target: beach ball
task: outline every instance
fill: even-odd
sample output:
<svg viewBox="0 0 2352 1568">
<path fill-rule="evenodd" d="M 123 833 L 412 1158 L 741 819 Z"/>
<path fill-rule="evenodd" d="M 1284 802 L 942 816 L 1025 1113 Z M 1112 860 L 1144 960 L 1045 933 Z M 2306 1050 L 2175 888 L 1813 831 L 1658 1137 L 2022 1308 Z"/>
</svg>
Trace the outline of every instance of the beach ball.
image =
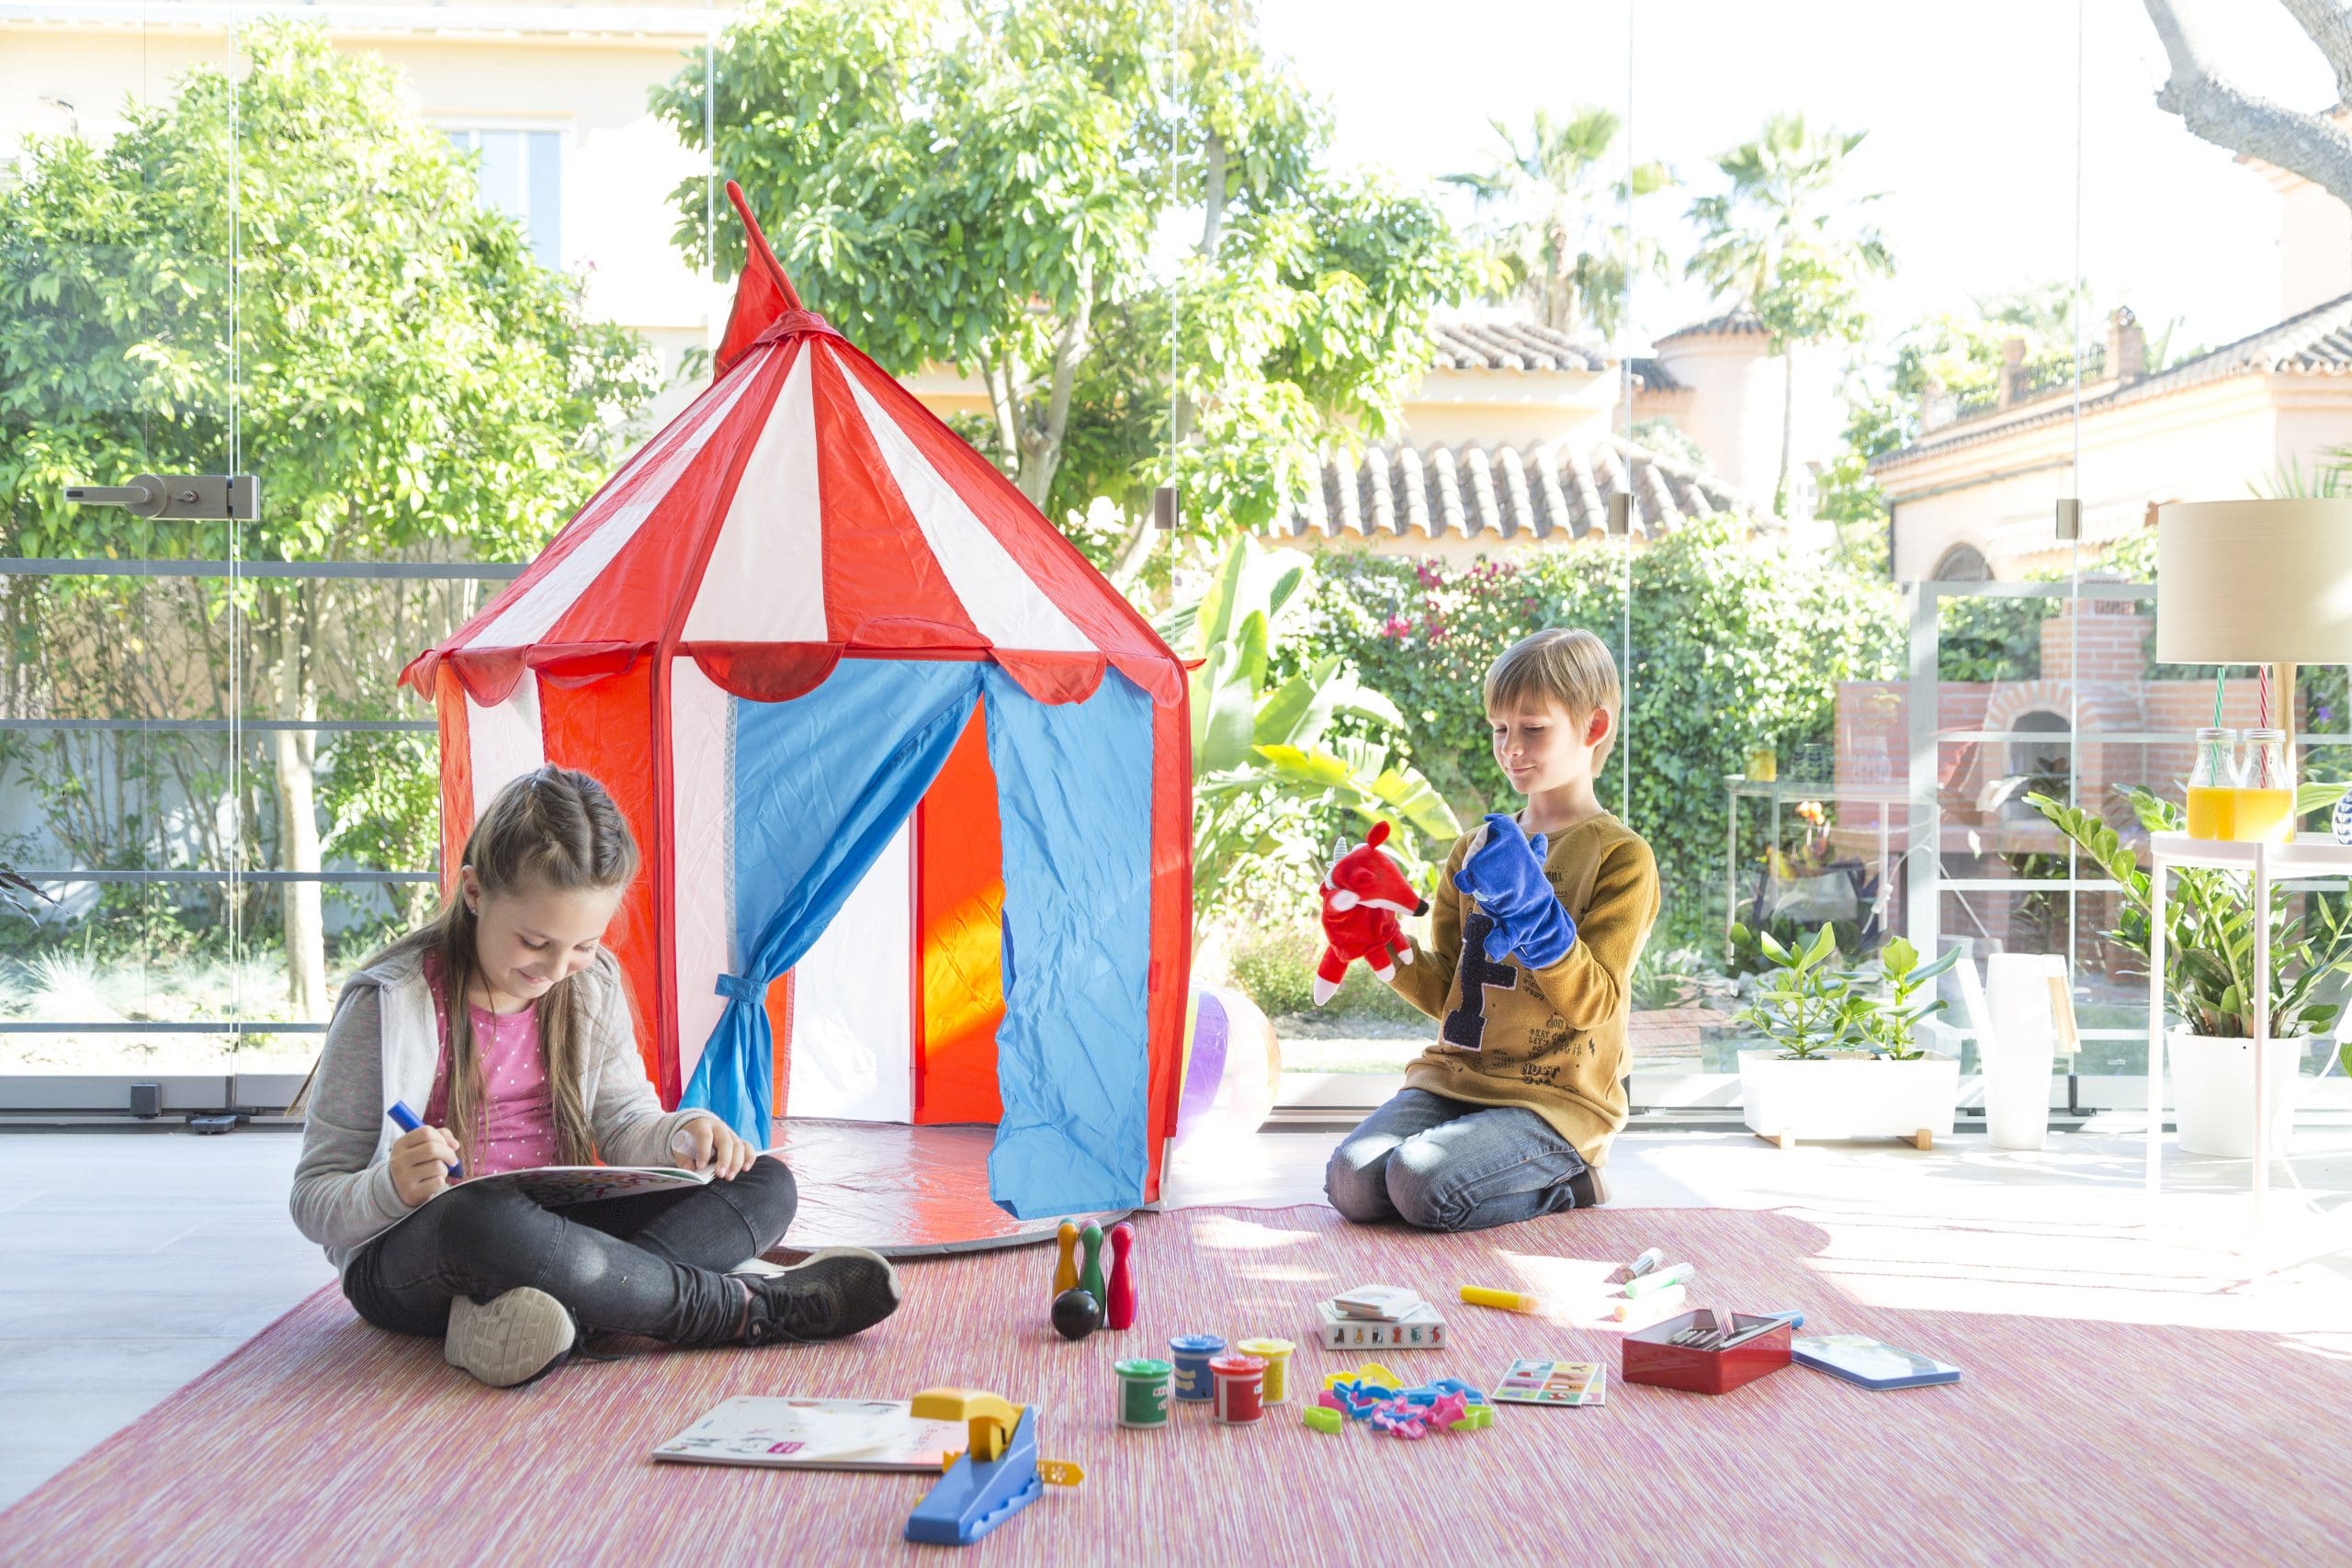
<svg viewBox="0 0 2352 1568">
<path fill-rule="evenodd" d="M 1272 1022 L 1247 996 L 1226 987 L 1193 987 L 1189 1007 L 1184 1066 L 1175 1140 L 1179 1148 L 1204 1134 L 1253 1134 L 1272 1111 L 1281 1071 L 1280 1045 Z"/>
</svg>

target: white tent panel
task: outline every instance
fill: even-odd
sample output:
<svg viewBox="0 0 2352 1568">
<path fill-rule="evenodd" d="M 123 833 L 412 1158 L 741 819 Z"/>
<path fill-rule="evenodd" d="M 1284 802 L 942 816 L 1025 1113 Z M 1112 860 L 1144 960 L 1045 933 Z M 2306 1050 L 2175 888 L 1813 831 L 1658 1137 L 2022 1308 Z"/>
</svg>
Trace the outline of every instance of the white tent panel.
<svg viewBox="0 0 2352 1568">
<path fill-rule="evenodd" d="M 731 963 L 729 928 L 733 906 L 731 831 L 733 819 L 727 783 L 733 775 L 729 748 L 729 696 L 707 678 L 690 657 L 671 664 L 673 800 L 671 887 L 673 894 L 680 1083 L 688 1084 L 726 1006 L 714 983 Z"/>
<path fill-rule="evenodd" d="M 469 694 L 464 695 L 472 772 L 473 819 L 478 822 L 492 797 L 507 784 L 541 767 L 546 761 L 537 679 L 526 673 L 505 701 L 491 708 L 480 705 Z"/>
<path fill-rule="evenodd" d="M 787 1111 L 791 1116 L 901 1122 L 911 1122 L 912 945 L 910 833 L 904 823 L 795 971 Z"/>
<path fill-rule="evenodd" d="M 741 476 L 701 579 L 683 636 L 685 641 L 820 643 L 829 639 L 825 607 L 822 517 L 812 388 L 814 344 L 804 348 L 785 382 Z"/>
</svg>

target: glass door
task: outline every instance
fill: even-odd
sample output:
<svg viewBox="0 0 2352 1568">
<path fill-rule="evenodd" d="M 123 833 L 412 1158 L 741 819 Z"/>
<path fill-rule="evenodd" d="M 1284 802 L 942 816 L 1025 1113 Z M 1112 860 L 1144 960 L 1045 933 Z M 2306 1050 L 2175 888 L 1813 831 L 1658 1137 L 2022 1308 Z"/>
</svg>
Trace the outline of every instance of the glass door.
<svg viewBox="0 0 2352 1568">
<path fill-rule="evenodd" d="M 168 30 L 69 17 L 10 36 L 11 78 L 20 88 L 0 133 L 0 588 L 8 631 L 7 685 L 0 712 L 0 858 L 14 869 L 0 925 L 0 1109 L 119 1111 L 130 1103 L 130 1084 L 153 1085 L 153 1108 L 213 1111 L 234 1103 L 243 972 L 240 937 L 253 889 L 241 882 L 252 825 L 236 807 L 241 763 L 234 718 L 243 671 L 232 595 L 207 562 L 233 558 L 239 544 L 222 477 L 239 472 L 238 111 L 233 31 Z"/>
</svg>

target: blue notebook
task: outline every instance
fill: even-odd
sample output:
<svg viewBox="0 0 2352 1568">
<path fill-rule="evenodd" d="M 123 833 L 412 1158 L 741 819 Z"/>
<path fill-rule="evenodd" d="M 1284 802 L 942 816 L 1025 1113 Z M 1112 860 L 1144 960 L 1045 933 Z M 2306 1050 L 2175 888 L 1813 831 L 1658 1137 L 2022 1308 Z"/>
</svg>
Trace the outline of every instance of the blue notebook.
<svg viewBox="0 0 2352 1568">
<path fill-rule="evenodd" d="M 1792 1343 L 1792 1359 L 1798 1362 L 1873 1390 L 1891 1390 L 1959 1382 L 1962 1374 L 1958 1367 L 1888 1345 L 1864 1334 L 1794 1337 Z"/>
</svg>

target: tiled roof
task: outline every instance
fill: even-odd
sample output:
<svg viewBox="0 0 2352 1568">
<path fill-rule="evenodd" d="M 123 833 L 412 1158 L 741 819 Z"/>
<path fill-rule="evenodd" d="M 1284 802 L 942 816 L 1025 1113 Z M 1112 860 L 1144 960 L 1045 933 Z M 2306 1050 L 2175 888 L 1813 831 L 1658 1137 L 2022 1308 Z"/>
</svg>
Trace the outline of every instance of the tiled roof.
<svg viewBox="0 0 2352 1568">
<path fill-rule="evenodd" d="M 1753 310 L 1738 308 L 1711 319 L 1685 326 L 1658 339 L 1660 343 L 1684 337 L 1723 335 L 1761 335 L 1768 331 L 1759 318 Z"/>
<path fill-rule="evenodd" d="M 1687 385 L 1675 377 L 1661 360 L 1652 357 L 1638 357 L 1629 361 L 1629 367 L 1636 387 L 1645 390 L 1659 393 L 1672 393 L 1688 389 Z"/>
<path fill-rule="evenodd" d="M 1525 321 L 1482 321 L 1449 320 L 1435 323 L 1435 368 L 1540 371 L 1601 371 L 1609 363 L 1599 347 L 1581 344 L 1545 325 Z"/>
<path fill-rule="evenodd" d="M 2329 376 L 2352 375 L 2352 294 L 2346 294 L 2266 329 L 2151 376 L 2119 385 L 2082 401 L 2084 413 L 2123 405 L 2241 374 L 2258 373 Z M 1873 460 L 1873 471 L 2070 418 L 2075 405 L 2071 398 L 2060 395 L 2013 410 L 2013 417 L 1979 419 L 1937 430 L 1925 439 Z"/>
<path fill-rule="evenodd" d="M 1546 442 L 1527 446 L 1375 446 L 1351 468 L 1327 458 L 1318 492 L 1274 519 L 1267 530 L 1272 536 L 1467 537 L 1564 541 L 1605 534 L 1607 497 L 1631 483 L 1638 534 L 1654 537 L 1694 517 L 1727 512 L 1754 513 L 1754 509 L 1721 479 L 1612 434 L 1577 443 Z"/>
</svg>

